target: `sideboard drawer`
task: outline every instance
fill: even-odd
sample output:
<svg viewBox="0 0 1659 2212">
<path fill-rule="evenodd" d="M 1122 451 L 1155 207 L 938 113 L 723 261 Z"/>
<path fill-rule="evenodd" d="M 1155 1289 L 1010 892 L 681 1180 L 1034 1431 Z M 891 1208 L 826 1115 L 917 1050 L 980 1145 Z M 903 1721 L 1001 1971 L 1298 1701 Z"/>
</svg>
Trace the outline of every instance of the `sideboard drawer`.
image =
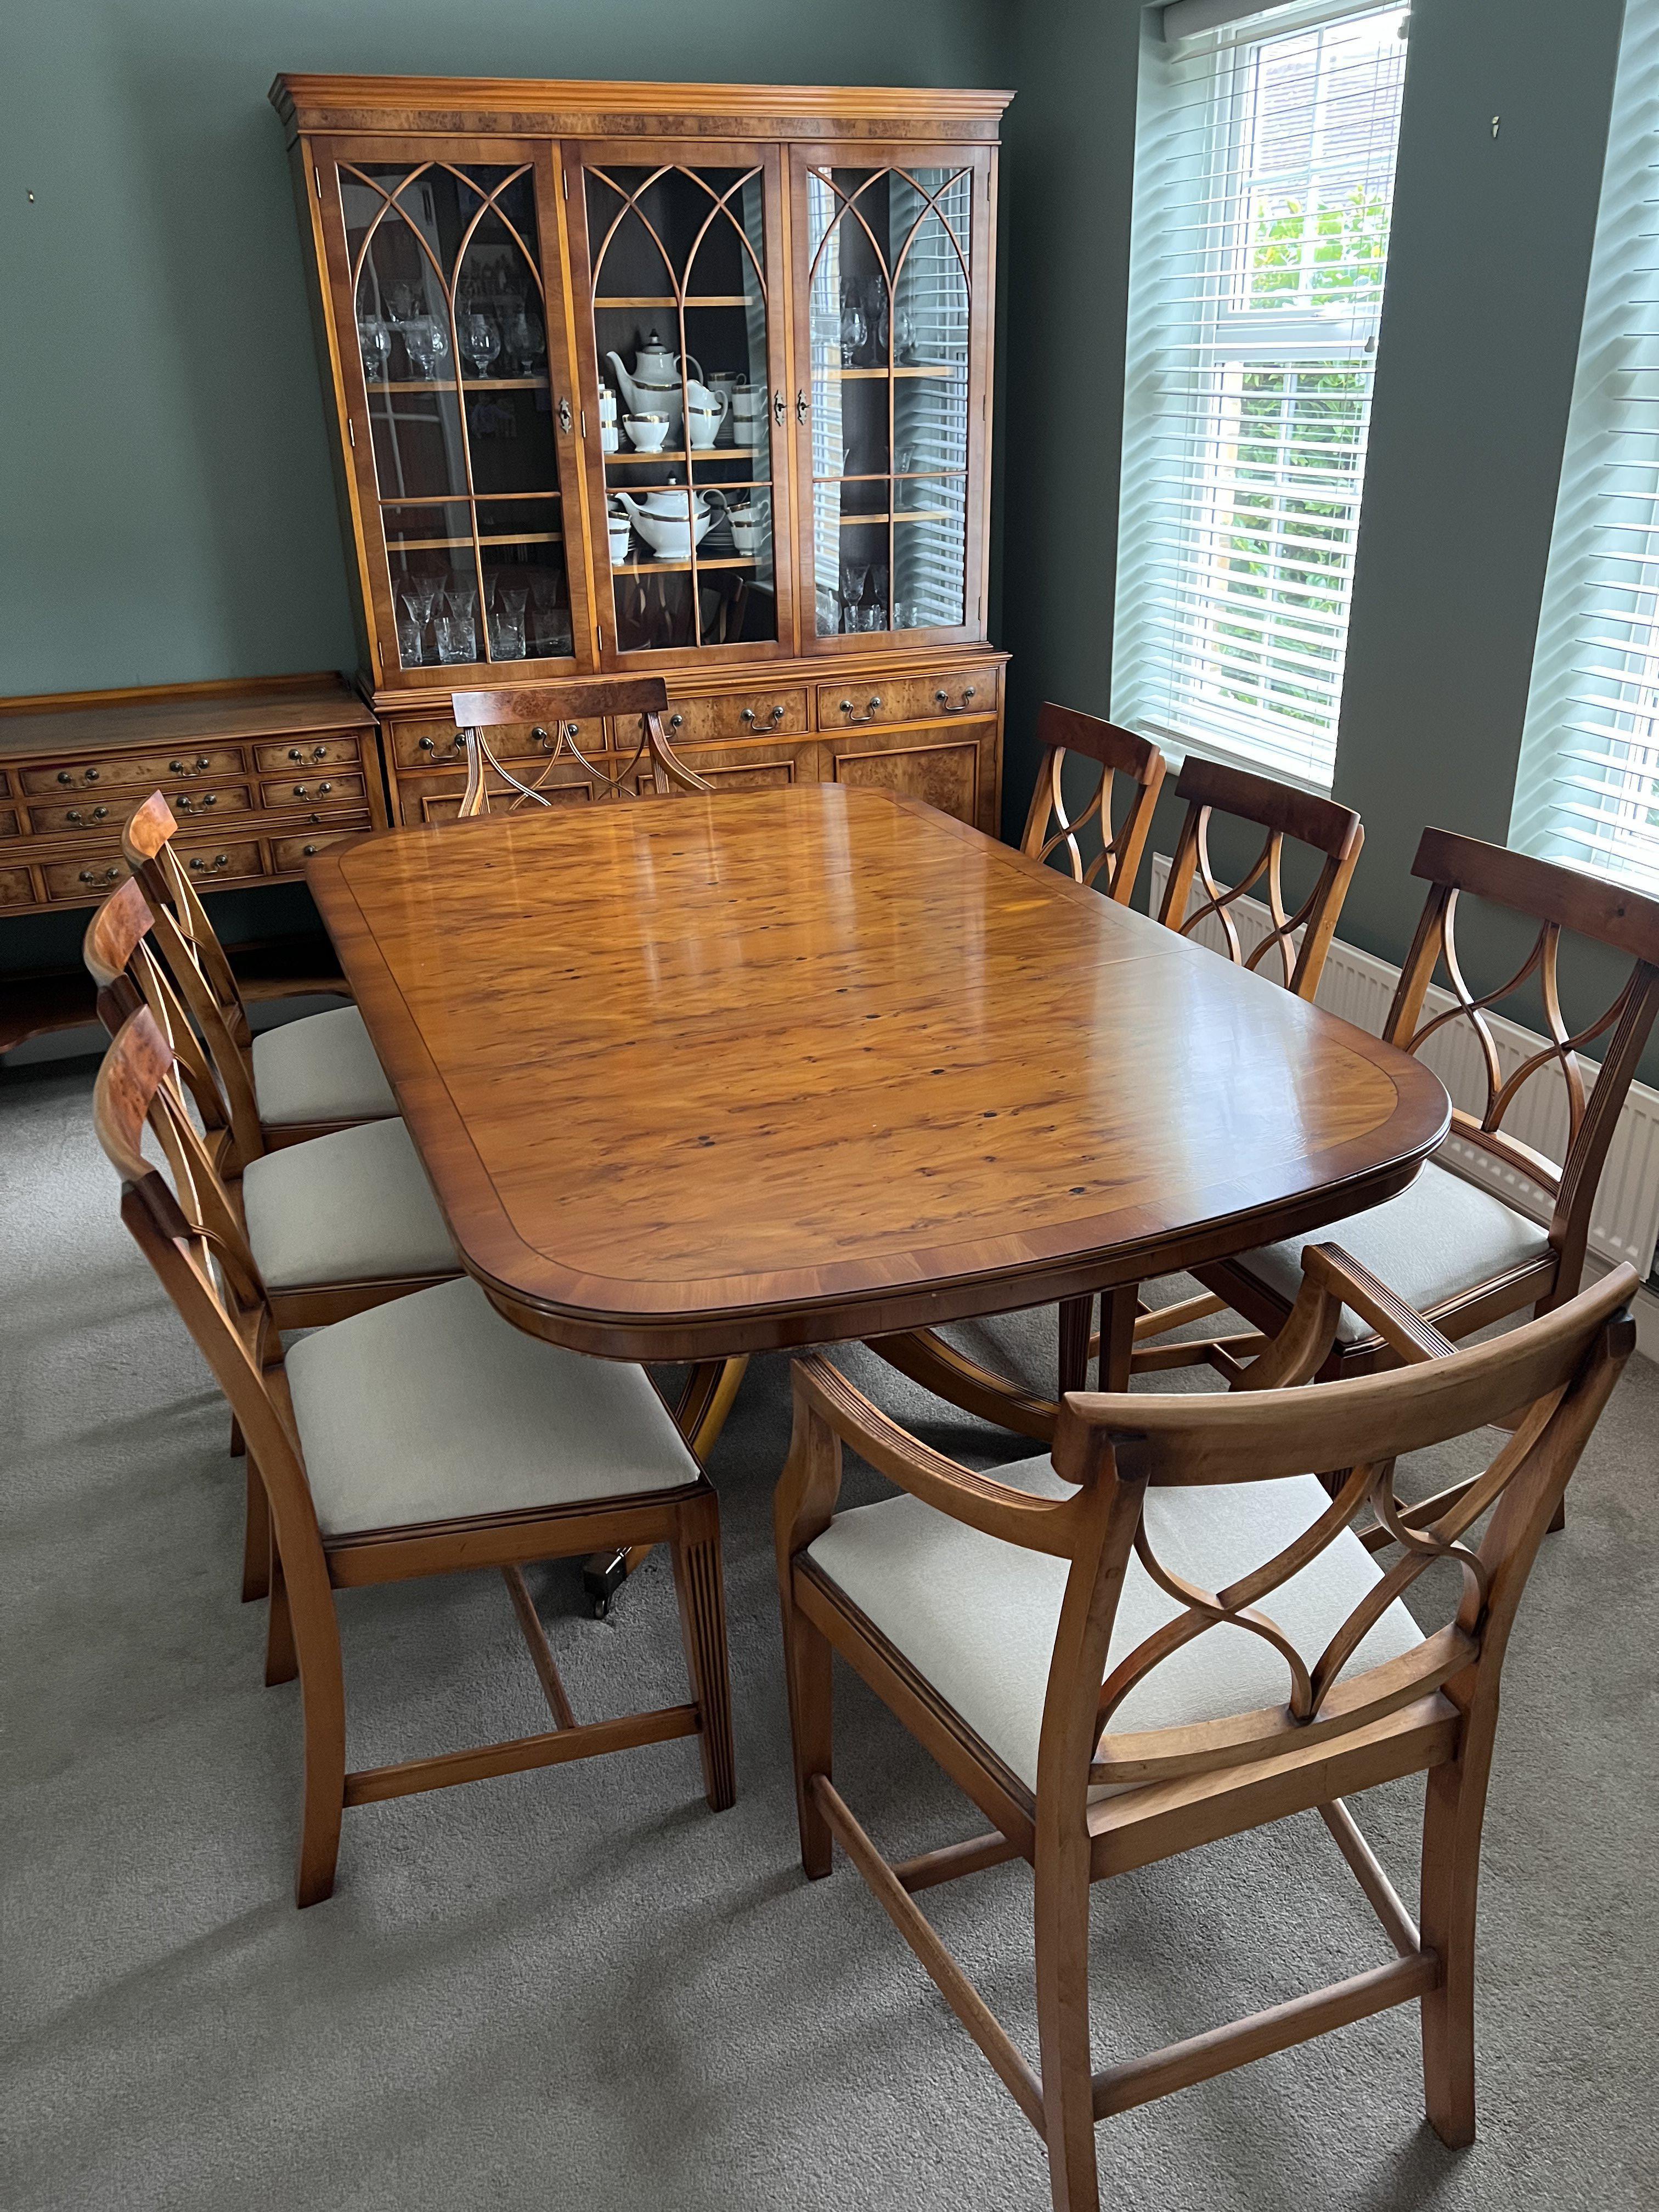
<svg viewBox="0 0 1659 2212">
<path fill-rule="evenodd" d="M 71 861 L 46 866 L 43 870 L 47 898 L 85 904 L 94 903 L 127 877 L 128 870 L 121 856 L 101 854 L 82 861 Z"/>
<path fill-rule="evenodd" d="M 337 806 L 345 803 L 360 807 L 365 794 L 364 778 L 360 775 L 325 774 L 320 776 L 307 776 L 286 782 L 267 782 L 262 786 L 263 803 L 269 809 L 287 811 L 297 807 Z"/>
<path fill-rule="evenodd" d="M 165 754 L 110 755 L 96 762 L 73 762 L 56 769 L 46 767 L 25 769 L 21 772 L 22 787 L 27 793 L 53 797 L 62 792 L 112 786 L 155 787 L 181 779 L 237 777 L 245 765 L 240 749 L 219 748 L 210 750 L 183 749 Z"/>
<path fill-rule="evenodd" d="M 33 891 L 28 870 L 25 868 L 0 868 L 0 907 L 32 904 L 33 901 Z"/>
<path fill-rule="evenodd" d="M 663 720 L 664 731 L 676 750 L 689 744 L 743 740 L 747 738 L 805 733 L 807 726 L 807 699 L 805 690 L 760 689 L 714 696 L 672 699 Z M 634 718 L 617 718 L 617 742 L 632 743 L 635 727 Z"/>
<path fill-rule="evenodd" d="M 386 726 L 396 765 L 404 770 L 449 768 L 465 764 L 465 749 L 461 733 L 453 722 L 410 720 L 388 722 Z M 492 727 L 485 732 L 490 749 L 501 759 L 537 759 L 552 749 L 556 733 L 547 726 L 520 724 Z M 574 732 L 574 741 L 589 757 L 605 750 L 603 717 L 562 725 Z"/>
<path fill-rule="evenodd" d="M 118 835 L 136 803 L 131 793 L 106 799 L 83 799 L 80 804 L 30 807 L 30 817 L 38 834 L 74 834 L 87 832 Z M 246 786 L 225 786 L 205 791 L 177 791 L 163 793 L 178 819 L 184 823 L 198 815 L 219 815 L 248 811 L 253 801 Z"/>
<path fill-rule="evenodd" d="M 343 830 L 331 826 L 329 830 L 272 839 L 271 843 L 272 870 L 276 874 L 302 873 L 307 860 L 332 845 L 366 833 L 373 825 L 365 821 L 359 826 Z"/>
<path fill-rule="evenodd" d="M 854 677 L 831 685 L 820 685 L 817 696 L 817 722 L 820 732 L 937 719 L 955 714 L 984 715 L 995 713 L 998 696 L 998 671 L 982 665 L 917 677 Z"/>
<path fill-rule="evenodd" d="M 94 902 L 125 878 L 129 871 L 119 854 L 101 854 L 84 860 L 73 860 L 46 866 L 43 870 L 48 899 L 85 904 Z M 264 873 L 258 840 L 248 839 L 189 848 L 180 844 L 178 850 L 198 889 L 210 888 L 225 882 L 260 877 Z"/>
<path fill-rule="evenodd" d="M 360 739 L 353 736 L 324 740 L 296 739 L 292 742 L 264 744 L 255 748 L 256 766 L 263 773 L 289 774 L 297 769 L 311 771 L 334 766 L 357 767 L 361 762 Z"/>
</svg>

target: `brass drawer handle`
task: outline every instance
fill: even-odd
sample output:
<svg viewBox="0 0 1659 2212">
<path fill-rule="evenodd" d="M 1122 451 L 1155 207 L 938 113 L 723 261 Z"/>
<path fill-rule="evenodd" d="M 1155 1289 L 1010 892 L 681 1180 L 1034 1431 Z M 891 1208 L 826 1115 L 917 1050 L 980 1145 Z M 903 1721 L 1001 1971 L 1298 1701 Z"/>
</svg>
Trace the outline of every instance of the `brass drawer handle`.
<svg viewBox="0 0 1659 2212">
<path fill-rule="evenodd" d="M 435 740 L 431 736 L 422 736 L 417 740 L 418 749 L 428 753 L 436 752 Z"/>
<path fill-rule="evenodd" d="M 317 783 L 313 789 L 303 784 L 296 784 L 293 788 L 293 795 L 302 800 L 326 796 L 332 791 L 332 782 L 325 780 Z"/>
<path fill-rule="evenodd" d="M 80 780 L 83 784 L 93 784 L 99 781 L 99 770 L 94 767 L 88 767 L 81 772 Z M 76 781 L 76 773 L 68 770 L 59 770 L 56 780 L 61 785 L 74 787 Z"/>
<path fill-rule="evenodd" d="M 676 712 L 668 718 L 668 728 L 672 731 L 677 731 L 683 726 L 684 715 Z"/>
<path fill-rule="evenodd" d="M 168 762 L 168 770 L 171 775 L 180 776 L 189 775 L 189 764 L 183 759 L 176 758 Z"/>
<path fill-rule="evenodd" d="M 534 726 L 529 732 L 530 742 L 545 750 L 552 742 L 547 729 L 541 726 Z"/>
<path fill-rule="evenodd" d="M 191 858 L 188 864 L 191 870 L 201 873 L 216 872 L 229 865 L 229 854 L 222 851 L 210 862 L 198 856 Z"/>
<path fill-rule="evenodd" d="M 969 711 L 971 702 L 976 697 L 976 686 L 970 684 L 964 687 L 960 703 L 953 706 L 950 703 L 948 693 L 944 688 L 937 689 L 933 696 L 935 702 L 945 713 L 961 713 Z"/>
<path fill-rule="evenodd" d="M 302 857 L 315 857 L 321 848 L 315 842 L 308 842 L 302 848 Z"/>
<path fill-rule="evenodd" d="M 101 882 L 106 884 L 112 884 L 120 880 L 124 872 L 119 865 L 111 866 L 100 873 L 94 869 L 84 869 L 79 872 L 79 880 L 83 884 L 90 885 Z"/>
<path fill-rule="evenodd" d="M 770 711 L 769 719 L 770 724 L 775 727 L 785 719 L 786 710 L 781 705 L 775 705 Z M 756 710 L 751 707 L 746 707 L 742 712 L 741 718 L 746 724 L 754 725 L 757 720 Z"/>
<path fill-rule="evenodd" d="M 109 808 L 106 805 L 101 805 L 91 810 L 89 817 L 83 817 L 81 809 L 74 808 L 67 810 L 66 819 L 78 826 L 88 826 L 100 823 L 107 817 Z"/>
<path fill-rule="evenodd" d="M 862 717 L 854 714 L 854 703 L 851 699 L 844 698 L 840 703 L 840 711 L 849 719 L 849 723 L 858 724 L 872 720 L 882 707 L 883 702 L 880 695 L 872 695 L 867 702 L 867 711 Z"/>
</svg>

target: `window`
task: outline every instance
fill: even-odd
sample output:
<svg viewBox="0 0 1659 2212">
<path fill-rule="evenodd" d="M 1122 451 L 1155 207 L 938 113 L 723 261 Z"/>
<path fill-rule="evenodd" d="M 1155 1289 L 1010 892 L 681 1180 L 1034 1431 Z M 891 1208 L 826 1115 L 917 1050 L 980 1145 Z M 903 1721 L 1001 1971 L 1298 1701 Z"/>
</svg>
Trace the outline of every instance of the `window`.
<svg viewBox="0 0 1659 2212">
<path fill-rule="evenodd" d="M 1113 706 L 1114 718 L 1146 733 L 1329 790 L 1334 767 L 1406 51 L 1404 7 L 1289 7 L 1182 40 L 1182 23 L 1226 13 L 1206 0 L 1178 0 L 1145 54 L 1138 126 Z"/>
<path fill-rule="evenodd" d="M 1602 192 L 1509 842 L 1534 854 L 1659 890 L 1659 3 L 1629 0 Z"/>
</svg>

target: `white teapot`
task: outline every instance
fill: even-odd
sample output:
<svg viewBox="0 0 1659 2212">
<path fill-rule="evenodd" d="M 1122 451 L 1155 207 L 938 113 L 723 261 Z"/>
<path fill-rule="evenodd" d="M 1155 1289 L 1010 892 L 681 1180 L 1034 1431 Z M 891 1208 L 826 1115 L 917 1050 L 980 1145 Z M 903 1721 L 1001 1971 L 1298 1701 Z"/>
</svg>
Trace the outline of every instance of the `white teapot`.
<svg viewBox="0 0 1659 2212">
<path fill-rule="evenodd" d="M 700 544 L 714 521 L 714 514 L 700 494 L 692 495 L 681 487 L 663 487 L 648 492 L 640 502 L 623 491 L 616 495 L 639 533 L 659 560 L 690 560 L 693 544 Z"/>
<path fill-rule="evenodd" d="M 692 356 L 677 356 L 662 344 L 654 329 L 645 344 L 636 349 L 634 374 L 630 376 L 617 353 L 610 350 L 606 355 L 629 412 L 635 415 L 666 414 L 671 421 L 670 436 L 678 432 L 683 418 L 684 392 L 681 372 L 682 362 L 696 370 L 698 380 L 690 382 L 690 391 L 695 404 L 715 404 L 701 382 L 701 365 Z"/>
</svg>

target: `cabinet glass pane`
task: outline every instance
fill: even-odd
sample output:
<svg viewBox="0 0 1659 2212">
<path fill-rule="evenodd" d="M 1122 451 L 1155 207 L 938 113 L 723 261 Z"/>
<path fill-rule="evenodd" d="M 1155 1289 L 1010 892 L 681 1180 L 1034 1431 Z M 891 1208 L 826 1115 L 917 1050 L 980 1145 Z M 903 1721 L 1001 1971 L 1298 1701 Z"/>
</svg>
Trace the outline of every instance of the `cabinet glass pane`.
<svg viewBox="0 0 1659 2212">
<path fill-rule="evenodd" d="M 760 167 L 592 167 L 585 174 L 617 647 L 624 652 L 768 641 L 777 637 L 763 174 Z"/>
<path fill-rule="evenodd" d="M 963 622 L 967 540 L 968 384 L 972 170 L 826 169 L 808 173 L 813 523 L 817 632 L 823 635 L 959 625 Z"/>
<path fill-rule="evenodd" d="M 401 665 L 569 655 L 573 647 L 532 173 L 529 166 L 456 165 L 440 161 L 391 167 L 341 165 L 339 176 L 356 324 Z"/>
</svg>

